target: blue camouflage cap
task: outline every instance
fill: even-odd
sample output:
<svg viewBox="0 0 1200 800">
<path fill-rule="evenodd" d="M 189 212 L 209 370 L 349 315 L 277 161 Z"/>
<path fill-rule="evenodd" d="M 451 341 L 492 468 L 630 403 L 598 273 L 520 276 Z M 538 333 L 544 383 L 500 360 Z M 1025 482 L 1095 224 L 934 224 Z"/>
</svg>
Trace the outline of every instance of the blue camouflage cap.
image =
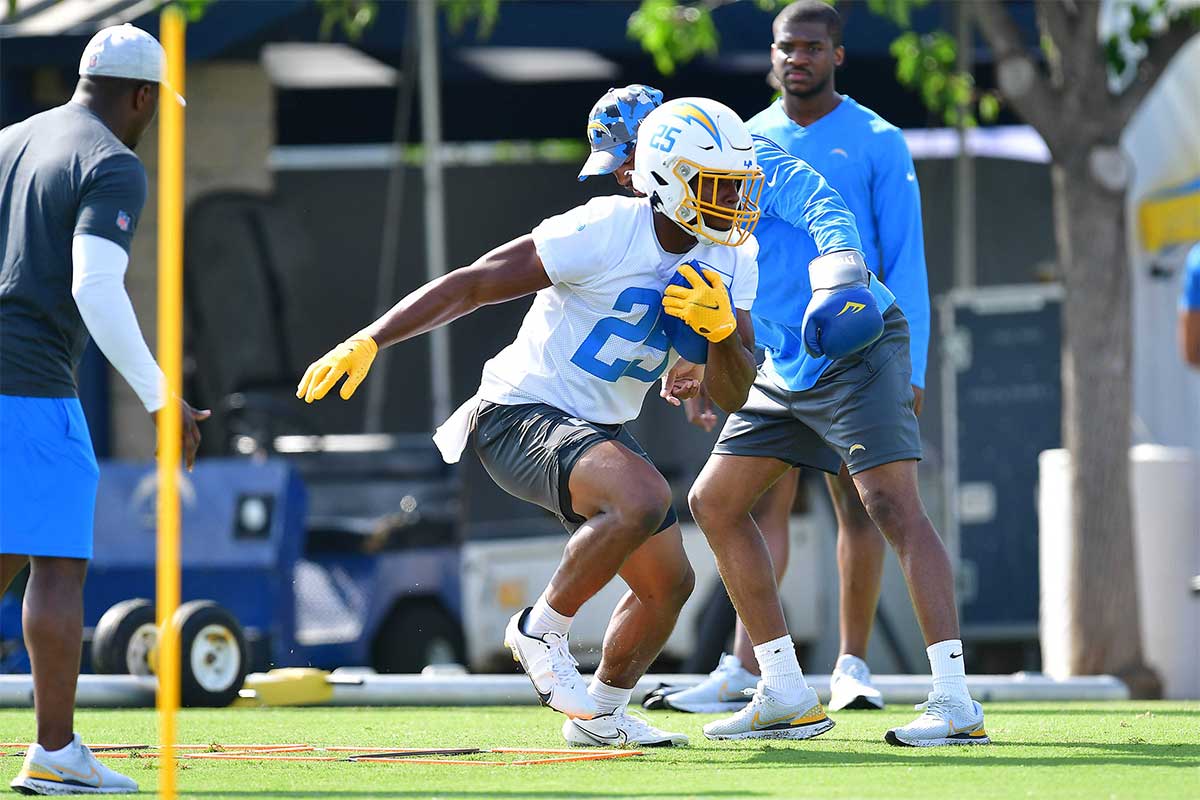
<svg viewBox="0 0 1200 800">
<path fill-rule="evenodd" d="M 663 95 L 661 91 L 642 84 L 632 84 L 624 87 L 609 89 L 594 105 L 589 115 L 587 127 L 587 136 L 592 151 L 578 176 L 581 181 L 592 175 L 611 174 L 632 154 L 636 141 L 638 128 L 645 117 L 662 103 Z"/>
</svg>

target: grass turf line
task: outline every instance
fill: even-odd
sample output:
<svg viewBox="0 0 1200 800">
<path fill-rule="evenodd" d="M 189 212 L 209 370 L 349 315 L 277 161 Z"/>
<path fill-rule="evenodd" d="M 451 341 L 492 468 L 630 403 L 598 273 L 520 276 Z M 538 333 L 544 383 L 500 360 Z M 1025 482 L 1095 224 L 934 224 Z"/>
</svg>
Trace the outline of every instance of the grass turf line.
<svg viewBox="0 0 1200 800">
<path fill-rule="evenodd" d="M 689 734 L 692 747 L 649 751 L 637 758 L 528 767 L 466 767 L 405 764 L 181 762 L 179 796 L 193 798 L 478 798 L 797 798 L 972 798 L 1153 798 L 1157 800 L 1200 796 L 1200 702 L 990 704 L 986 709 L 991 747 L 891 748 L 881 740 L 886 728 L 910 721 L 917 713 L 902 705 L 884 710 L 834 713 L 838 726 L 819 738 L 803 742 L 709 742 L 700 727 L 717 716 L 654 712 L 649 715 L 656 726 Z M 179 717 L 179 738 L 186 743 L 304 743 L 327 746 L 442 747 L 561 747 L 561 716 L 542 708 L 398 708 L 184 710 Z M 76 727 L 88 742 L 150 743 L 155 738 L 155 711 L 83 709 L 77 712 Z M 28 740 L 35 733 L 31 710 L 0 708 L 0 741 Z M 139 782 L 145 796 L 157 785 L 157 762 L 151 758 L 105 760 Z M 0 759 L 5 784 L 19 769 L 19 757 Z"/>
</svg>

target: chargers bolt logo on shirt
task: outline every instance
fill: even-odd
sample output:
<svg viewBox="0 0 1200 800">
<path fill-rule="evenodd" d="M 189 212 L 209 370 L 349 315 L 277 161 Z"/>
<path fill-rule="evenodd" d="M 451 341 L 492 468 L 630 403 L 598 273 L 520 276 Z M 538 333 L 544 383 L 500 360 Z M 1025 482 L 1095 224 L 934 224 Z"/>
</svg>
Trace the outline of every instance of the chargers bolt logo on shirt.
<svg viewBox="0 0 1200 800">
<path fill-rule="evenodd" d="M 116 218 L 116 224 L 118 228 L 124 232 L 130 232 L 132 225 L 132 219 L 130 215 L 123 211 L 119 211 Z"/>
</svg>

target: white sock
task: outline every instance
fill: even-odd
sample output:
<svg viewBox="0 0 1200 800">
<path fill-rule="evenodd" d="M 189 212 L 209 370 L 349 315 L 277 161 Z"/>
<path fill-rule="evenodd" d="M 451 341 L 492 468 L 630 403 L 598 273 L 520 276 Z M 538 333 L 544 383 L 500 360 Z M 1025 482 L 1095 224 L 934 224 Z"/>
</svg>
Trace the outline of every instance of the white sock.
<svg viewBox="0 0 1200 800">
<path fill-rule="evenodd" d="M 940 641 L 926 648 L 930 664 L 935 692 L 948 695 L 956 699 L 969 699 L 970 696 L 966 686 L 963 647 L 960 639 Z"/>
<path fill-rule="evenodd" d="M 43 748 L 43 750 L 47 756 L 55 757 L 56 756 L 65 756 L 69 750 L 73 747 L 74 743 L 74 738 L 66 745 L 60 749 L 51 751 Z"/>
<path fill-rule="evenodd" d="M 592 698 L 601 713 L 608 713 L 628 705 L 630 701 L 633 690 L 608 685 L 594 676 L 588 688 L 588 693 Z"/>
<path fill-rule="evenodd" d="M 835 666 L 836 671 L 845 672 L 847 669 L 860 664 L 862 668 L 869 670 L 864 660 L 851 654 L 842 654 L 838 659 Z"/>
<path fill-rule="evenodd" d="M 544 593 L 534 605 L 525 623 L 525 634 L 532 636 L 538 636 L 552 632 L 563 636 L 568 633 L 573 617 L 563 615 L 554 610 L 547 602 Z"/>
<path fill-rule="evenodd" d="M 761 679 L 765 689 L 777 700 L 786 704 L 798 702 L 807 685 L 795 654 L 795 646 L 789 634 L 754 647 L 754 652 L 761 671 Z"/>
</svg>

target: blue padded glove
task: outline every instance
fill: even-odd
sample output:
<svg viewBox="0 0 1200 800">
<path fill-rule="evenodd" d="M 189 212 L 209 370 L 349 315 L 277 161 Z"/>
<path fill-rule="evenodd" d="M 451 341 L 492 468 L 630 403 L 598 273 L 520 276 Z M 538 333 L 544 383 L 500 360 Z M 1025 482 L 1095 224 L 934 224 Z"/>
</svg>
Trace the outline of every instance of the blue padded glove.
<svg viewBox="0 0 1200 800">
<path fill-rule="evenodd" d="M 827 357 L 834 360 L 850 355 L 867 347 L 880 337 L 884 326 L 882 315 L 868 286 L 869 274 L 862 254 L 853 250 L 843 250 L 820 256 L 809 263 L 809 273 L 813 294 L 803 318 L 802 329 L 805 348 L 812 357 Z"/>
</svg>

